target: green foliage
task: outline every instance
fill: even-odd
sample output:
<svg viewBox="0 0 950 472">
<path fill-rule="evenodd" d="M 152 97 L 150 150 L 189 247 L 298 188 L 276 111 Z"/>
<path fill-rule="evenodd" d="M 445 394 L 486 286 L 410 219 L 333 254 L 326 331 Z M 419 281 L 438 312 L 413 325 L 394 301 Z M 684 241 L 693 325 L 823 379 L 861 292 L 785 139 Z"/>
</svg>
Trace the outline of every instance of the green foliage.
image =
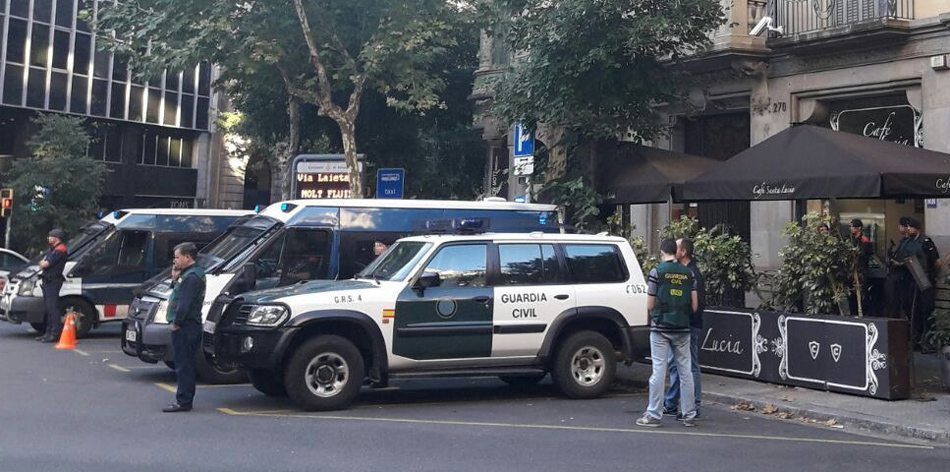
<svg viewBox="0 0 950 472">
<path fill-rule="evenodd" d="M 931 314 L 932 322 L 932 326 L 925 334 L 926 341 L 934 346 L 942 347 L 943 346 L 950 346 L 950 310 L 939 308 Z"/>
<path fill-rule="evenodd" d="M 851 243 L 834 230 L 822 235 L 818 228 L 824 223 L 833 223 L 827 218 L 822 218 L 817 212 L 811 212 L 803 217 L 802 224 L 789 223 L 782 233 L 788 239 L 788 245 L 779 253 L 783 258 L 782 266 L 774 280 L 772 301 L 767 302 L 770 306 L 785 310 L 794 311 L 802 310 L 807 314 L 839 314 L 839 304 L 848 298 L 851 282 L 851 270 L 855 254 Z"/>
<path fill-rule="evenodd" d="M 27 143 L 32 157 L 14 161 L 8 176 L 15 191 L 12 245 L 23 253 L 34 253 L 46 248 L 46 236 L 49 230 L 55 227 L 62 228 L 71 236 L 81 225 L 95 217 L 104 180 L 108 170 L 104 163 L 87 157 L 86 152 L 91 140 L 80 118 L 64 115 L 49 114 L 36 117 L 32 122 L 37 129 Z M 50 194 L 31 202 L 36 185 L 50 189 Z"/>
<path fill-rule="evenodd" d="M 650 140 L 665 130 L 656 113 L 656 104 L 682 102 L 689 76 L 673 66 L 677 61 L 710 45 L 709 34 L 726 20 L 719 0 L 645 0 L 633 2 L 626 0 L 490 0 L 483 3 L 483 16 L 494 23 L 493 30 L 498 35 L 504 33 L 511 50 L 526 52 L 511 64 L 508 73 L 494 85 L 496 93 L 493 112 L 508 123 L 520 119 L 531 129 L 540 124 L 564 131 L 569 139 L 576 143 L 630 134 L 638 141 Z M 579 226 L 587 225 L 596 214 L 594 207 L 600 200 L 592 197 L 590 174 L 574 161 L 586 161 L 591 157 L 585 146 L 566 145 L 567 163 L 564 174 L 540 175 L 551 191 L 564 191 L 580 199 L 564 202 L 578 214 L 573 223 Z M 547 143 L 551 148 L 565 143 Z M 536 161 L 536 168 L 545 167 Z M 537 161 L 548 158 L 540 155 Z"/>
</svg>

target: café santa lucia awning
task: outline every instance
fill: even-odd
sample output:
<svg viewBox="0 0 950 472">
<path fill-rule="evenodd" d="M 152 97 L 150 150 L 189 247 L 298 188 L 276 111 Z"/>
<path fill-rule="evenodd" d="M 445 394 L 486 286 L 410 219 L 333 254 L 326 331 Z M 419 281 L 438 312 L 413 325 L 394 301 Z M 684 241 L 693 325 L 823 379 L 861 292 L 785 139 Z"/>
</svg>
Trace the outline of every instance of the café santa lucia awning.
<svg viewBox="0 0 950 472">
<path fill-rule="evenodd" d="M 597 144 L 598 164 L 598 188 L 603 192 L 605 203 L 620 204 L 664 203 L 678 197 L 680 185 L 687 179 L 698 176 L 722 162 L 703 157 L 670 151 L 624 142 L 602 142 Z"/>
<path fill-rule="evenodd" d="M 950 154 L 942 153 L 814 126 L 803 125 L 789 128 L 746 150 L 697 177 L 688 179 L 676 196 L 678 201 L 746 200 L 756 201 L 840 198 L 950 198 Z"/>
</svg>

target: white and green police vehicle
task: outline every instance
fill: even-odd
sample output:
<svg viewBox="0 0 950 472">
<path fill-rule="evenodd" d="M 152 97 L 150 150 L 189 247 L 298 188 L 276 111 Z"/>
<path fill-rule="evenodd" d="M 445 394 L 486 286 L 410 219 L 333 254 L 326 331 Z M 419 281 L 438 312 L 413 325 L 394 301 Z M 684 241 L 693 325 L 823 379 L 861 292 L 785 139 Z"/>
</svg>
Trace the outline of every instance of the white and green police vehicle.
<svg viewBox="0 0 950 472">
<path fill-rule="evenodd" d="M 645 280 L 629 243 L 620 237 L 538 233 L 415 236 L 399 240 L 367 268 L 349 280 L 304 282 L 293 286 L 245 293 L 235 298 L 222 310 L 214 310 L 204 324 L 204 349 L 219 360 L 247 368 L 254 386 L 266 395 L 287 395 L 308 411 L 347 408 L 365 383 L 382 388 L 396 377 L 494 375 L 511 384 L 537 383 L 549 372 L 558 388 L 570 398 L 590 398 L 603 394 L 615 376 L 617 362 L 642 358 L 649 351 Z"/>
<path fill-rule="evenodd" d="M 349 279 L 369 265 L 377 257 L 374 248 L 376 241 L 390 244 L 403 237 L 415 234 L 464 231 L 474 227 L 495 231 L 534 231 L 557 232 L 560 228 L 555 205 L 514 203 L 502 201 L 458 201 L 375 199 L 315 199 L 280 202 L 270 205 L 255 216 L 229 229 L 227 233 L 199 253 L 198 263 L 206 269 L 206 292 L 203 316 L 215 305 L 222 306 L 236 296 L 248 291 L 293 286 L 305 280 Z M 171 367 L 174 357 L 167 317 L 170 282 L 165 272 L 143 287 L 138 297 L 133 301 L 129 316 L 124 322 L 121 345 L 124 352 L 148 363 L 164 362 Z M 240 369 L 199 354 L 196 365 L 199 378 L 208 383 L 230 383 L 246 381 L 246 374 Z"/>
<path fill-rule="evenodd" d="M 184 242 L 192 242 L 201 247 L 220 235 L 231 225 L 254 212 L 240 210 L 179 209 L 130 209 L 111 212 L 98 221 L 84 227 L 67 242 L 68 256 L 64 271 L 65 281 L 60 292 L 60 308 L 77 314 L 77 336 L 82 337 L 91 329 L 103 323 L 123 321 L 128 312 L 134 289 L 171 265 L 174 245 Z M 40 255 L 32 263 L 10 277 L 0 297 L 0 319 L 16 324 L 27 323 L 40 332 L 45 331 L 45 311 L 39 265 Z"/>
</svg>

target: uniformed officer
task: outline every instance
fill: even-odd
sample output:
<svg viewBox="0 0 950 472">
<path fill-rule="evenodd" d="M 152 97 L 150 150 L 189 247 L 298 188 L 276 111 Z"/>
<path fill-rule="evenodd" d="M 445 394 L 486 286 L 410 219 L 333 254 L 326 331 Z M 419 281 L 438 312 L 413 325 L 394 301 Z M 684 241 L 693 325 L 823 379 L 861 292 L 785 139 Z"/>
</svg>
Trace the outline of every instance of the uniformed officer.
<svg viewBox="0 0 950 472">
<path fill-rule="evenodd" d="M 651 347 L 652 373 L 649 384 L 649 403 L 646 413 L 636 421 L 637 426 L 658 427 L 661 423 L 668 358 L 671 350 L 679 372 L 686 374 L 680 376 L 680 418 L 685 426 L 695 426 L 696 407 L 694 399 L 694 388 L 692 375 L 688 375 L 692 371 L 690 348 L 690 327 L 693 315 L 698 310 L 699 304 L 692 269 L 676 261 L 677 244 L 672 238 L 661 241 L 660 249 L 662 262 L 649 273 L 647 284 L 647 307 L 650 314 L 651 329 L 650 333 Z"/>
<path fill-rule="evenodd" d="M 869 306 L 869 302 L 868 290 L 870 286 L 869 273 L 869 265 L 870 257 L 873 253 L 873 247 L 869 237 L 863 233 L 863 223 L 861 219 L 856 218 L 851 220 L 850 229 L 850 239 L 856 253 L 856 271 L 858 275 L 858 280 L 857 285 L 849 296 L 849 302 L 850 312 L 853 316 L 859 314 L 858 303 L 857 304 L 859 290 L 861 297 L 861 314 L 867 314 L 872 312 Z"/>
<path fill-rule="evenodd" d="M 901 290 L 902 309 L 911 322 L 914 335 L 914 343 L 919 343 L 929 324 L 929 319 L 935 307 L 936 279 L 940 264 L 940 257 L 934 242 L 920 231 L 921 225 L 920 221 L 914 218 L 909 218 L 907 222 L 907 235 L 897 254 L 898 260 L 902 262 L 913 257 L 919 262 L 931 284 L 929 288 L 921 290 L 913 276 L 905 265 L 903 265 Z"/>
<path fill-rule="evenodd" d="M 45 308 L 45 317 L 46 327 L 44 335 L 34 338 L 40 342 L 49 343 L 56 342 L 60 336 L 62 329 L 62 322 L 63 312 L 59 303 L 59 294 L 65 279 L 63 273 L 67 257 L 68 250 L 64 241 L 66 237 L 65 232 L 60 229 L 52 229 L 48 234 L 49 249 L 39 264 L 42 271 L 40 277 L 42 281 L 42 290 Z"/>
<path fill-rule="evenodd" d="M 907 239 L 909 217 L 903 216 L 899 218 L 897 230 L 900 237 L 899 241 L 895 247 L 893 240 L 891 240 L 888 252 L 888 273 L 886 281 L 887 307 L 887 311 L 886 316 L 892 316 L 897 317 L 904 316 L 902 310 L 904 305 L 903 300 L 905 296 L 903 292 L 903 283 L 904 269 L 899 259 L 899 255 Z"/>
<path fill-rule="evenodd" d="M 181 243 L 174 248 L 174 265 L 173 269 L 180 272 L 176 282 L 173 276 L 173 291 L 169 299 L 169 314 L 171 325 L 175 367 L 178 383 L 175 403 L 169 405 L 162 410 L 165 412 L 180 412 L 192 410 L 195 391 L 196 374 L 195 369 L 196 355 L 202 331 L 201 324 L 201 312 L 205 294 L 205 273 L 203 268 L 196 264 L 197 248 L 193 243 Z"/>
</svg>

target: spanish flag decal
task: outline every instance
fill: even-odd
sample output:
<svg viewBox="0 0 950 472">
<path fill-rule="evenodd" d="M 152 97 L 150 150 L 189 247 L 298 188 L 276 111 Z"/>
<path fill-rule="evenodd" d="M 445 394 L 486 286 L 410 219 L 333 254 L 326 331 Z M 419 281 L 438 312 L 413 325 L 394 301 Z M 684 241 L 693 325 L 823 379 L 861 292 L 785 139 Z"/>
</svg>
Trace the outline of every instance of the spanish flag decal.
<svg viewBox="0 0 950 472">
<path fill-rule="evenodd" d="M 382 315 L 382 320 L 383 324 L 387 324 L 391 321 L 390 320 L 394 318 L 395 313 L 395 309 L 384 309 Z"/>
</svg>

